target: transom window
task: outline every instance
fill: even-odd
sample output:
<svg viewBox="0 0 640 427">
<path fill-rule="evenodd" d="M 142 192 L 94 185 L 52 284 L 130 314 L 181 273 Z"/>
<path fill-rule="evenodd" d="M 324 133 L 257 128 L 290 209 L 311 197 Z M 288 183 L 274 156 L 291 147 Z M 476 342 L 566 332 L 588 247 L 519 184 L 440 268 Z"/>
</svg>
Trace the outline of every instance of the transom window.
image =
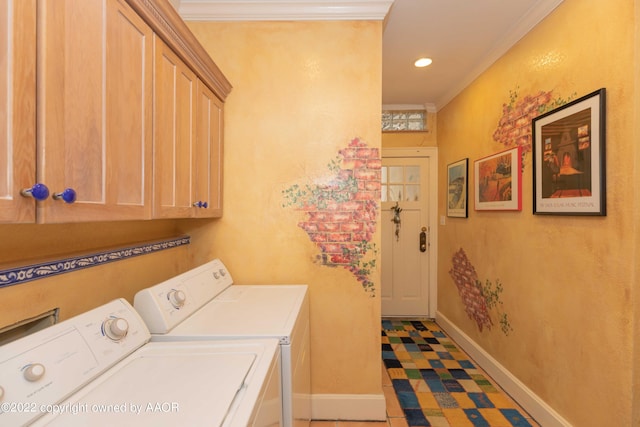
<svg viewBox="0 0 640 427">
<path fill-rule="evenodd" d="M 383 110 L 382 115 L 382 131 L 426 131 L 426 110 Z"/>
</svg>

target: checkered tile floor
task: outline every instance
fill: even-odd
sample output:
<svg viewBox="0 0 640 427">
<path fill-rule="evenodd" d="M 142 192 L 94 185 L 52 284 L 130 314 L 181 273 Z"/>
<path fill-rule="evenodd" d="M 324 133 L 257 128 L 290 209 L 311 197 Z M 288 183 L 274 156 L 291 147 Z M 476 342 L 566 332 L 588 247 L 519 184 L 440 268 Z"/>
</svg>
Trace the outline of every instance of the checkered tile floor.
<svg viewBox="0 0 640 427">
<path fill-rule="evenodd" d="M 382 359 L 408 426 L 468 427 L 533 427 L 539 425 L 507 395 L 449 339 L 433 321 L 395 320 L 382 320 Z"/>
</svg>

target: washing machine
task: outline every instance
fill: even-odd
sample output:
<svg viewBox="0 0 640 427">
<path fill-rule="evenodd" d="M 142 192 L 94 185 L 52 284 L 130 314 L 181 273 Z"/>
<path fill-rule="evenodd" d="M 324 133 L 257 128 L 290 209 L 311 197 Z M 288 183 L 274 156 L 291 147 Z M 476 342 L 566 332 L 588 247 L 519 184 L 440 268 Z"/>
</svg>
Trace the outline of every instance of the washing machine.
<svg viewBox="0 0 640 427">
<path fill-rule="evenodd" d="M 5 426 L 154 426 L 281 426 L 280 349 L 278 339 L 265 339 L 246 341 L 150 342 L 150 334 L 144 322 L 126 300 L 119 299 L 0 347 L 0 425 Z"/>
<path fill-rule="evenodd" d="M 304 427 L 309 425 L 311 412 L 309 321 L 308 286 L 303 284 L 282 284 L 270 285 L 234 284 L 231 274 L 220 259 L 215 259 L 195 268 L 149 288 L 139 291 L 134 297 L 134 306 L 146 323 L 152 334 L 152 341 L 159 342 L 190 340 L 210 340 L 229 339 L 240 340 L 266 338 L 275 338 L 279 340 L 282 360 L 281 369 L 283 426 L 288 427 Z"/>
</svg>

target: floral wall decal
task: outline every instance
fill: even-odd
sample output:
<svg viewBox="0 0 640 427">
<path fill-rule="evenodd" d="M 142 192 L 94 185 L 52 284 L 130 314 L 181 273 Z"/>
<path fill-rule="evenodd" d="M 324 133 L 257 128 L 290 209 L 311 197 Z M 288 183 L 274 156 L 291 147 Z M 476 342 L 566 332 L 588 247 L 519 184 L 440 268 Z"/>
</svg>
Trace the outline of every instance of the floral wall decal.
<svg viewBox="0 0 640 427">
<path fill-rule="evenodd" d="M 321 183 L 300 185 L 296 184 L 282 191 L 285 201 L 282 207 L 292 207 L 306 212 L 306 220 L 297 223 L 321 251 L 317 258 L 322 265 L 345 268 L 353 274 L 365 291 L 375 295 L 375 285 L 369 277 L 376 266 L 377 250 L 372 240 L 376 227 L 376 222 L 380 197 L 381 161 L 379 149 L 370 147 L 358 138 L 354 138 L 346 148 L 339 150 L 339 155 L 327 165 L 331 174 L 323 179 Z"/>
<path fill-rule="evenodd" d="M 452 260 L 453 266 L 449 273 L 456 285 L 460 296 L 465 307 L 465 311 L 470 318 L 476 322 L 480 331 L 485 327 L 490 330 L 493 325 L 490 311 L 497 311 L 500 327 L 503 333 L 507 335 L 513 330 L 509 322 L 508 316 L 502 309 L 503 303 L 500 298 L 503 288 L 499 280 L 496 280 L 495 286 L 488 280 L 483 284 L 478 278 L 475 269 L 467 257 L 462 247 L 458 252 L 455 253 Z"/>
</svg>

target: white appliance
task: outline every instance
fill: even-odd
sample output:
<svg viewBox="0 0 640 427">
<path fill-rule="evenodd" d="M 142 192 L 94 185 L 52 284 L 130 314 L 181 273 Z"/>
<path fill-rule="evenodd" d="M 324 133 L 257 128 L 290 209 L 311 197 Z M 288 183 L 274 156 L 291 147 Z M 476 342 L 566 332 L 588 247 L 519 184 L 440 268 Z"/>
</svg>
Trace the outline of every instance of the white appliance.
<svg viewBox="0 0 640 427">
<path fill-rule="evenodd" d="M 150 334 L 143 321 L 127 301 L 120 299 L 0 347 L 0 426 L 11 426 L 127 426 L 276 426 L 281 424 L 281 407 L 279 342 L 275 339 L 245 341 L 169 342 L 149 342 Z"/>
<path fill-rule="evenodd" d="M 234 285 L 230 272 L 218 258 L 164 282 L 138 292 L 134 299 L 134 307 L 145 321 L 151 332 L 153 341 L 277 338 L 280 342 L 282 362 L 283 421 L 285 427 L 309 426 L 311 412 L 310 385 L 309 305 L 307 285 Z"/>
</svg>

